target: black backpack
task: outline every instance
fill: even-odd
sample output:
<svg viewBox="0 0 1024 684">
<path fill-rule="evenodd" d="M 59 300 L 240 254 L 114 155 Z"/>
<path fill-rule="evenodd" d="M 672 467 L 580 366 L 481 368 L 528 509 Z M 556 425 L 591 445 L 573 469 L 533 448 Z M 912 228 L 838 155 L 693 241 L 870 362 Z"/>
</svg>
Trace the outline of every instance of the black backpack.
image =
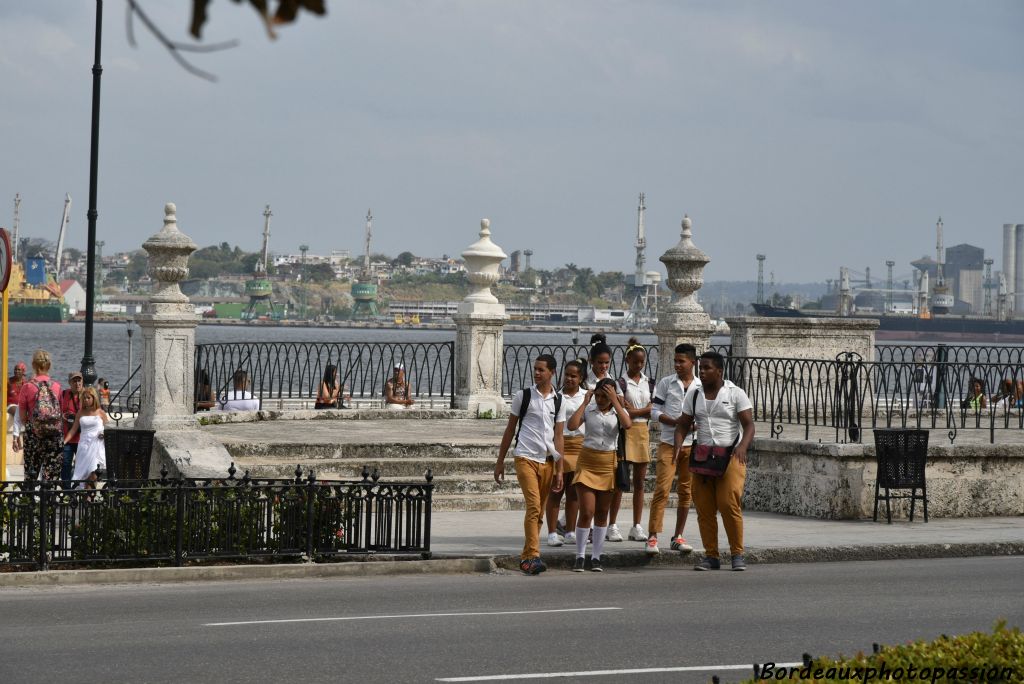
<svg viewBox="0 0 1024 684">
<path fill-rule="evenodd" d="M 523 424 L 523 420 L 527 414 L 530 406 L 531 392 L 530 388 L 524 388 L 522 391 L 522 397 L 521 406 L 518 415 L 518 424 L 515 438 L 517 447 L 519 442 L 519 437 Z M 556 423 L 563 397 L 562 392 L 555 391 L 555 411 Z"/>
</svg>

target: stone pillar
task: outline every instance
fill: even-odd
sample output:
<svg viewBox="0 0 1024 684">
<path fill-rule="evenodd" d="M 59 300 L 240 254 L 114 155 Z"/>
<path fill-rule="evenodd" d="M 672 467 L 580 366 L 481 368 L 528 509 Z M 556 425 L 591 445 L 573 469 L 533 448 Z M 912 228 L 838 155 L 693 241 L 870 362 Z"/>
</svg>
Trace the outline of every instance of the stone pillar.
<svg viewBox="0 0 1024 684">
<path fill-rule="evenodd" d="M 674 292 L 673 300 L 669 306 L 659 311 L 657 323 L 652 328 L 658 339 L 661 375 L 671 374 L 674 347 L 681 343 L 689 343 L 695 346 L 699 355 L 708 349 L 714 328 L 708 315 L 696 299 L 695 294 L 703 285 L 703 269 L 711 259 L 692 243 L 692 220 L 685 215 L 681 224 L 682 228 L 680 241 L 660 257 L 666 268 L 668 276 L 665 284 Z"/>
<path fill-rule="evenodd" d="M 507 319 L 505 308 L 491 292 L 489 287 L 499 280 L 499 264 L 508 256 L 490 239 L 489 220 L 483 218 L 478 240 L 462 253 L 466 263 L 468 279 L 473 289 L 460 303 L 454 319 L 456 324 L 455 360 L 456 366 L 456 407 L 480 414 L 490 411 L 492 416 L 497 417 L 507 413 L 506 404 L 501 394 L 503 349 L 503 327 Z"/>
<path fill-rule="evenodd" d="M 160 430 L 189 428 L 197 426 L 194 410 L 195 329 L 199 318 L 187 296 L 181 292 L 178 284 L 188 276 L 188 258 L 198 245 L 178 230 L 174 204 L 168 203 L 165 207 L 164 227 L 142 245 L 147 253 L 149 262 L 148 273 L 156 283 L 156 288 L 140 314 L 134 317 L 142 332 L 143 351 L 140 411 L 135 423 L 136 428 Z"/>
</svg>

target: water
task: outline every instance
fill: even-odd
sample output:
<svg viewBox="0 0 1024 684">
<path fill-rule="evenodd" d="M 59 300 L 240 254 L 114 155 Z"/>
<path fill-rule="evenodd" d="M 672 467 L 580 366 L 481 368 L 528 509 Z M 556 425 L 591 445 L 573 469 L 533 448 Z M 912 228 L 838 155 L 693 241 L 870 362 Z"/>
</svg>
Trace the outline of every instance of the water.
<svg viewBox="0 0 1024 684">
<path fill-rule="evenodd" d="M 311 327 L 239 326 L 199 325 L 196 331 L 196 343 L 252 342 L 257 341 L 335 342 L 433 342 L 454 340 L 455 330 L 338 328 Z M 63 384 L 69 372 L 80 368 L 84 347 L 84 324 L 78 322 L 60 323 L 15 322 L 10 324 L 8 364 L 11 374 L 16 361 L 24 361 L 31 371 L 31 357 L 36 348 L 43 348 L 50 353 L 52 360 L 51 374 Z M 97 322 L 94 326 L 93 348 L 98 376 L 106 379 L 114 391 L 123 384 L 130 371 L 141 362 L 141 331 L 134 325 L 130 364 L 127 325 L 123 322 Z M 539 343 L 558 344 L 571 344 L 572 338 L 569 332 L 527 332 L 505 331 L 505 342 L 513 344 Z M 608 334 L 610 344 L 625 344 L 630 334 Z M 654 335 L 637 335 L 643 344 L 657 343 Z M 581 344 L 590 338 L 581 333 Z"/>
</svg>

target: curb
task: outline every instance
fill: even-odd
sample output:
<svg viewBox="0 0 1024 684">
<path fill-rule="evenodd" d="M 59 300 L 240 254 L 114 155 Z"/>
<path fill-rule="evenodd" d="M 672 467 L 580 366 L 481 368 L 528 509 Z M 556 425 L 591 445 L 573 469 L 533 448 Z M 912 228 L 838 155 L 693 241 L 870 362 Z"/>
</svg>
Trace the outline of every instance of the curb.
<svg viewBox="0 0 1024 684">
<path fill-rule="evenodd" d="M 986 542 L 980 543 L 918 544 L 888 544 L 845 546 L 819 546 L 755 549 L 746 550 L 744 556 L 748 565 L 759 564 L 808 563 L 981 557 L 986 556 L 1013 556 L 1024 555 L 1024 542 Z M 607 546 L 601 561 L 606 568 L 634 568 L 652 566 L 660 566 L 689 568 L 704 555 L 697 552 L 682 554 L 672 551 L 650 556 L 641 550 L 631 551 L 607 551 Z M 553 569 L 571 570 L 575 553 L 560 551 L 542 555 L 546 565 Z M 519 557 L 515 555 L 500 555 L 493 558 L 495 566 L 504 570 L 518 570 Z M 723 566 L 732 556 L 722 554 Z"/>
<path fill-rule="evenodd" d="M 487 557 L 471 558 L 445 558 L 426 560 L 397 560 L 386 558 L 353 562 L 293 564 L 101 569 L 95 570 L 53 570 L 42 572 L 27 571 L 23 572 L 0 573 L 0 588 L 23 587 L 81 586 L 111 584 L 166 583 L 204 581 L 303 579 L 345 577 L 371 577 L 405 575 L 488 573 L 496 570 L 493 561 Z"/>
</svg>

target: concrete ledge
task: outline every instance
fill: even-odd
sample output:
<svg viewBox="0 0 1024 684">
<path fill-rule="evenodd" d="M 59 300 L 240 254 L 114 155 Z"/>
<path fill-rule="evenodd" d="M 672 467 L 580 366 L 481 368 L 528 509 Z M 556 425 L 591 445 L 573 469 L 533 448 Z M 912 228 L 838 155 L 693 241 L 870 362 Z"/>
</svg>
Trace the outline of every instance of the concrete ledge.
<svg viewBox="0 0 1024 684">
<path fill-rule="evenodd" d="M 309 409 L 244 411 L 232 412 L 212 412 L 196 414 L 200 425 L 212 425 L 236 423 L 249 423 L 265 421 L 352 420 L 437 419 L 462 419 L 477 418 L 475 412 L 464 410 L 446 408 L 442 409 L 426 409 L 398 410 L 363 408 L 325 410 Z"/>
<path fill-rule="evenodd" d="M 743 556 L 748 564 L 867 561 L 992 556 L 1024 556 L 1024 542 L 995 542 L 991 543 L 938 544 L 897 544 L 855 545 L 830 547 L 820 546 L 748 549 Z M 702 554 L 694 552 L 682 554 L 668 550 L 652 557 L 641 550 L 615 552 L 606 550 L 601 559 L 605 568 L 632 568 L 650 566 L 674 566 L 688 569 L 701 558 Z M 574 552 L 546 552 L 542 557 L 548 568 L 570 570 L 574 561 Z M 501 555 L 493 558 L 495 566 L 502 569 L 518 571 L 519 556 Z M 722 559 L 723 567 L 727 566 L 731 557 L 723 554 Z"/>
<path fill-rule="evenodd" d="M 443 558 L 427 560 L 398 560 L 388 557 L 368 557 L 364 560 L 329 563 L 212 566 L 102 569 L 94 570 L 53 570 L 42 572 L 27 571 L 23 572 L 0 573 L 0 588 L 13 587 L 39 587 L 137 583 L 170 583 L 208 581 L 300 579 L 340 577 L 368 577 L 413 574 L 455 574 L 494 571 L 493 561 L 488 557 L 470 558 Z"/>
</svg>

